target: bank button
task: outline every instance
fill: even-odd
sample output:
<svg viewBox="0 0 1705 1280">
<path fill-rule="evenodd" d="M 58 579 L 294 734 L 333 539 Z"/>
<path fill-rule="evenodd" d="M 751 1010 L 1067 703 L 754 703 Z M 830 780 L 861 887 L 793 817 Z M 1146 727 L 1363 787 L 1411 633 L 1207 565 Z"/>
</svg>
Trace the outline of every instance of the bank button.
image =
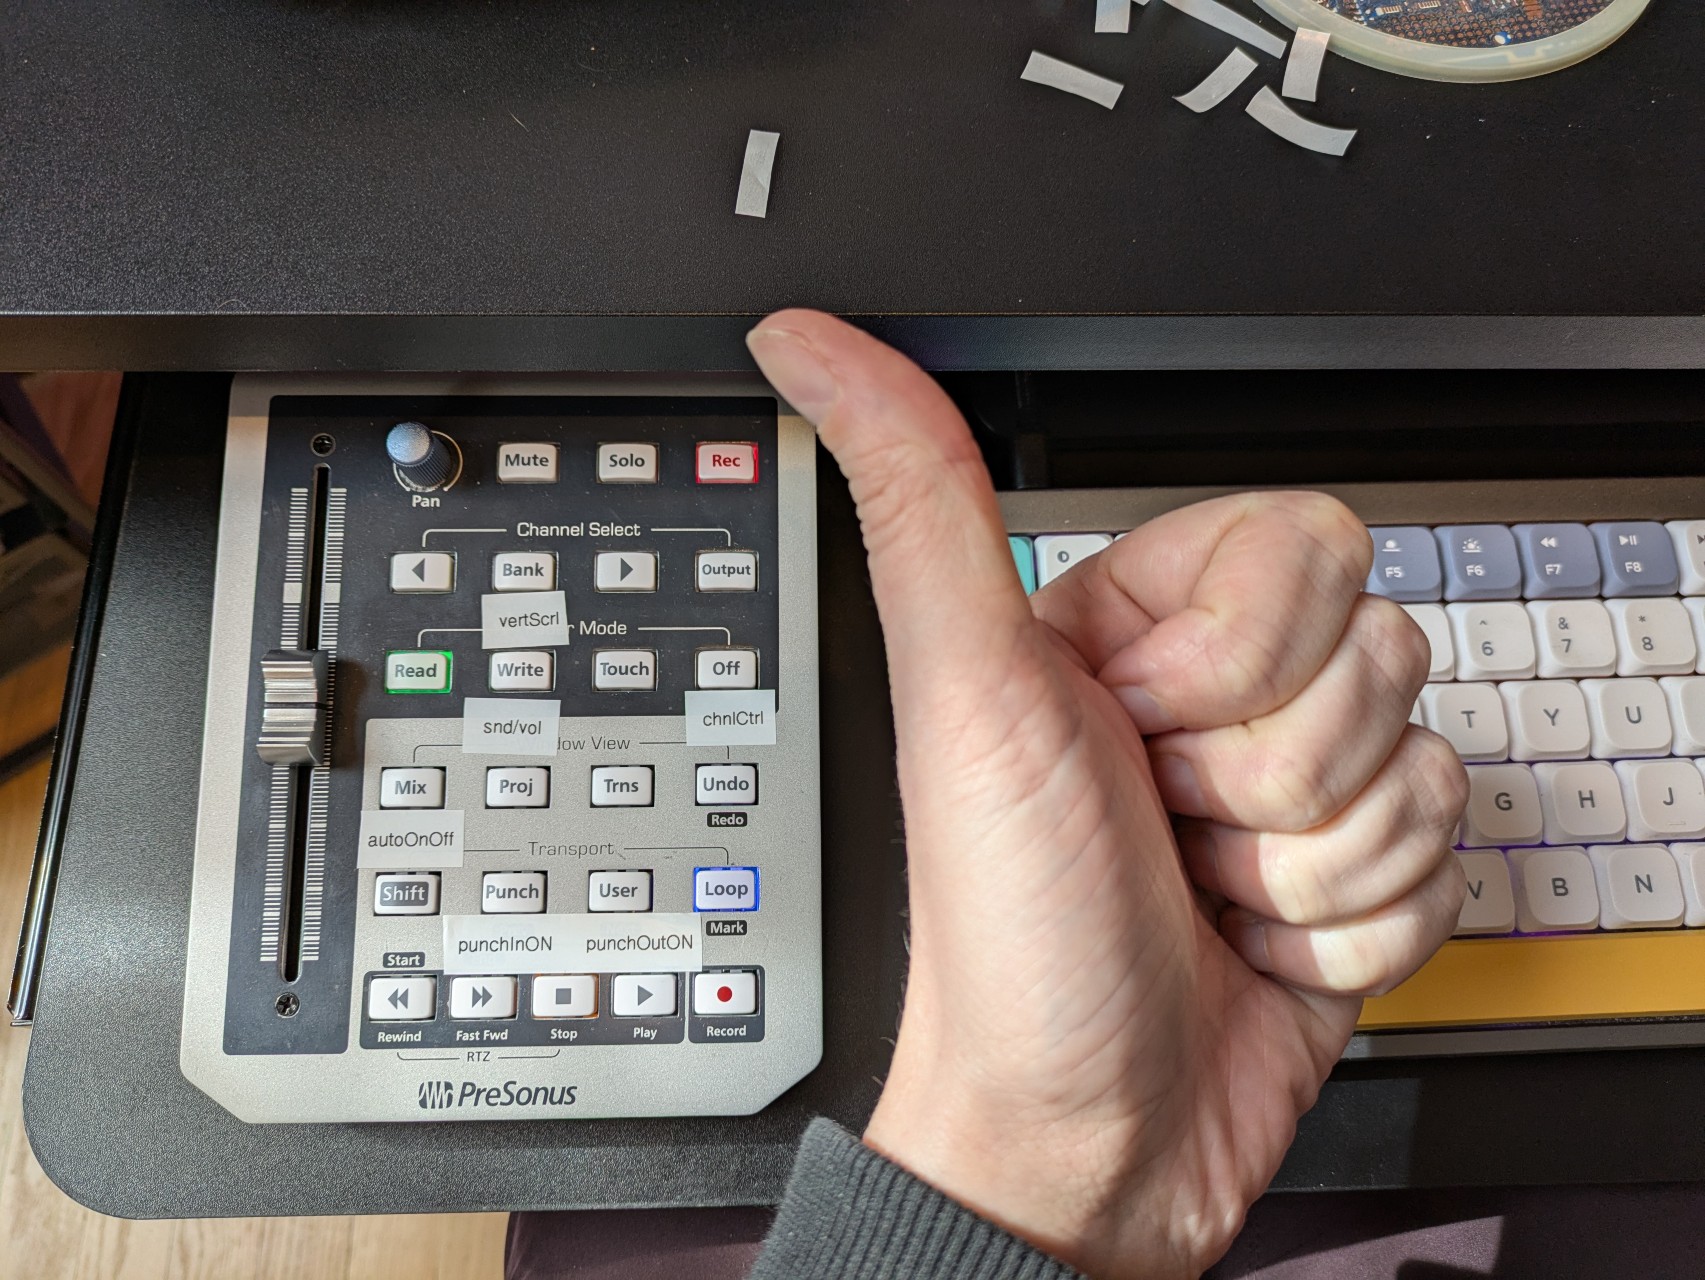
<svg viewBox="0 0 1705 1280">
<path fill-rule="evenodd" d="M 444 806 L 445 770 L 440 767 L 397 767 L 382 769 L 380 773 L 379 807 L 383 809 L 438 809 Z"/>
<path fill-rule="evenodd" d="M 587 1018 L 595 1016 L 597 1011 L 597 978 L 592 975 L 538 975 L 533 978 L 531 1008 L 534 1019 Z"/>
<path fill-rule="evenodd" d="M 446 651 L 389 651 L 384 657 L 384 687 L 388 694 L 446 694 L 450 692 L 452 681 L 452 654 Z"/>
<path fill-rule="evenodd" d="M 756 974 L 750 970 L 729 972 L 702 972 L 693 976 L 693 1013 L 704 1016 L 749 1016 L 757 1013 L 758 999 Z"/>
<path fill-rule="evenodd" d="M 695 912 L 755 912 L 759 905 L 759 873 L 757 867 L 737 867 L 720 866 L 697 868 L 694 873 L 693 890 Z"/>
<path fill-rule="evenodd" d="M 757 444 L 748 442 L 700 442 L 696 448 L 696 481 L 701 484 L 752 484 L 758 481 L 758 467 Z"/>
<path fill-rule="evenodd" d="M 377 1022 L 431 1020 L 435 1015 L 436 993 L 436 979 L 429 976 L 409 977 L 375 977 L 368 988 L 367 1013 L 369 1020 Z"/>
<path fill-rule="evenodd" d="M 515 1017 L 517 1008 L 517 979 L 513 976 L 482 976 L 478 977 L 456 977 L 451 980 L 449 1003 L 449 1015 L 452 1019 L 467 1020 L 511 1019 Z"/>
<path fill-rule="evenodd" d="M 375 877 L 373 911 L 375 915 L 436 915 L 439 910 L 440 875 L 434 873 L 416 873 L 380 874 Z"/>
<path fill-rule="evenodd" d="M 593 653 L 593 687 L 600 691 L 649 691 L 657 688 L 657 654 L 651 650 L 600 650 Z"/>
<path fill-rule="evenodd" d="M 697 552 L 695 578 L 697 590 L 701 592 L 753 592 L 757 590 L 757 553 L 746 550 L 716 550 Z"/>
<path fill-rule="evenodd" d="M 485 914 L 521 914 L 542 913 L 545 908 L 546 877 L 544 872 L 487 872 L 482 878 L 481 909 Z"/>
<path fill-rule="evenodd" d="M 556 560 L 554 554 L 547 552 L 505 552 L 494 555 L 492 563 L 492 589 L 501 592 L 554 590 L 556 586 Z"/>
<path fill-rule="evenodd" d="M 637 870 L 619 870 L 615 871 L 596 871 L 589 873 L 588 907 L 591 912 L 649 912 L 652 908 L 652 872 Z"/>
<path fill-rule="evenodd" d="M 558 445 L 545 443 L 503 443 L 498 446 L 497 481 L 504 484 L 529 483 L 555 483 L 558 478 Z"/>
<path fill-rule="evenodd" d="M 596 475 L 599 483 L 656 483 L 658 479 L 658 446 L 653 443 L 605 443 L 598 446 L 596 458 Z"/>
<path fill-rule="evenodd" d="M 636 975 L 615 975 L 612 985 L 613 1014 L 617 1017 L 673 1017 L 677 1010 L 677 982 L 674 974 Z"/>
<path fill-rule="evenodd" d="M 703 806 L 736 806 L 756 804 L 758 799 L 757 765 L 749 764 L 700 764 L 696 770 L 696 804 Z"/>
</svg>

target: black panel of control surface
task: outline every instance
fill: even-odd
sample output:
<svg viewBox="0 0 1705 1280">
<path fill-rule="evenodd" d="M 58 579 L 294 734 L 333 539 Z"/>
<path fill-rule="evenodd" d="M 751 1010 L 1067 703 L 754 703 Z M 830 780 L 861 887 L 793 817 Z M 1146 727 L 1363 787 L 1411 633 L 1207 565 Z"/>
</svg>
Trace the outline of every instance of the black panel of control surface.
<svg viewBox="0 0 1705 1280">
<path fill-rule="evenodd" d="M 732 642 L 758 649 L 764 687 L 777 688 L 778 605 L 772 566 L 777 563 L 776 416 L 774 401 L 754 398 L 277 396 L 271 405 L 251 647 L 254 671 L 270 651 L 296 649 L 312 610 L 330 665 L 330 757 L 299 804 L 305 844 L 296 864 L 281 847 L 289 826 L 274 766 L 245 751 L 224 1044 L 229 1054 L 341 1053 L 348 1047 L 357 883 L 356 862 L 367 724 L 370 719 L 455 716 L 464 697 L 497 695 L 481 633 L 482 598 L 506 585 L 493 579 L 494 557 L 514 552 L 547 554 L 566 600 L 569 644 L 514 646 L 553 653 L 549 690 L 518 695 L 559 699 L 563 716 L 679 714 L 699 649 Z M 385 452 L 387 430 L 399 422 L 417 422 L 448 440 L 459 473 L 448 486 L 413 489 Z M 600 649 L 643 649 L 656 653 L 655 690 L 595 689 L 592 656 Z M 387 655 L 401 651 L 449 654 L 446 694 L 387 692 Z M 756 552 L 756 591 L 723 594 L 698 590 L 697 555 L 732 548 Z M 698 483 L 696 447 L 707 440 L 755 444 L 757 477 L 750 483 Z M 448 592 L 393 591 L 394 557 L 427 551 L 453 557 L 453 586 Z M 593 576 L 598 552 L 655 555 L 654 591 L 598 591 Z M 600 444 L 656 445 L 655 483 L 600 482 L 596 467 Z M 555 479 L 503 484 L 498 475 L 503 445 L 523 454 L 527 445 L 556 446 Z M 289 584 L 314 578 L 316 557 L 334 587 L 313 600 Z M 261 724 L 264 694 L 258 681 L 249 691 L 248 723 Z"/>
</svg>

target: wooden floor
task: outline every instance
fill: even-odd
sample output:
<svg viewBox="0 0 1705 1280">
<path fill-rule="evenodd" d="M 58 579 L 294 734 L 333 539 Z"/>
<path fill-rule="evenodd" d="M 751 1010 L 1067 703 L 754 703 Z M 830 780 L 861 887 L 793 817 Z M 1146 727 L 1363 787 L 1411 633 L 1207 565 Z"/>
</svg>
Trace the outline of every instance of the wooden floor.
<svg viewBox="0 0 1705 1280">
<path fill-rule="evenodd" d="M 161 1221 L 128 1223 L 89 1212 L 62 1194 L 41 1171 L 30 1152 L 18 1110 L 29 1034 L 0 1021 L 0 1280 L 386 1280 L 499 1280 L 506 1215 Z M 34 846 L 48 770 L 45 761 L 0 785 L 0 954 L 9 966 Z M 0 681 L 0 755 L 51 727 L 56 719 L 67 659 L 62 651 Z M 87 485 L 98 477 L 98 468 L 83 461 L 75 475 Z"/>
</svg>

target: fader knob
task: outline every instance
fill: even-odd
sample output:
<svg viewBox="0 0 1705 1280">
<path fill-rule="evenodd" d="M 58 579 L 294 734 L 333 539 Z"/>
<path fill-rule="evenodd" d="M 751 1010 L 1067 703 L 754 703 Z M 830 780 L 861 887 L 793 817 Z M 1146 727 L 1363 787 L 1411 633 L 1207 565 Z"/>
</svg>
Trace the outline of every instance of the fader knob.
<svg viewBox="0 0 1705 1280">
<path fill-rule="evenodd" d="M 427 490 L 439 488 L 452 479 L 458 468 L 459 461 L 444 437 L 415 422 L 403 422 L 392 427 L 386 438 L 386 451 L 395 468 L 399 480 L 409 488 Z"/>
</svg>

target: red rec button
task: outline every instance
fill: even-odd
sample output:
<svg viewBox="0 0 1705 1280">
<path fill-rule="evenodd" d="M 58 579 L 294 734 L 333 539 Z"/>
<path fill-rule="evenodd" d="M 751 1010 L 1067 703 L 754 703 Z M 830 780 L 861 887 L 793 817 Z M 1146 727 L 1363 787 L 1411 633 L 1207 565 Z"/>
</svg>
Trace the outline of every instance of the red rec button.
<svg viewBox="0 0 1705 1280">
<path fill-rule="evenodd" d="M 752 484 L 758 481 L 757 444 L 747 442 L 700 442 L 696 449 L 696 480 L 702 484 Z"/>
</svg>

